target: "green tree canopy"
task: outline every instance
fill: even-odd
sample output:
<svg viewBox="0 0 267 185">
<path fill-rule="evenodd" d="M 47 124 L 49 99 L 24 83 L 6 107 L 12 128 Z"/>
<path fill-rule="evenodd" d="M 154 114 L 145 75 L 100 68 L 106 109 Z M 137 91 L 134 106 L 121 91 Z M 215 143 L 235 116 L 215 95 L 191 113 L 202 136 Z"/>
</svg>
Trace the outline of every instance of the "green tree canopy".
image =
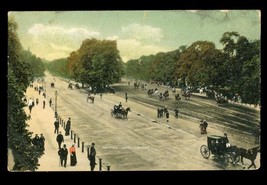
<svg viewBox="0 0 267 185">
<path fill-rule="evenodd" d="M 27 130 L 28 126 L 26 122 L 27 118 L 26 114 L 23 109 L 25 105 L 23 101 L 24 95 L 26 89 L 30 82 L 31 74 L 30 65 L 24 62 L 23 63 L 22 52 L 23 48 L 21 46 L 19 39 L 17 35 L 17 25 L 13 17 L 9 17 L 8 22 L 8 72 L 7 76 L 8 82 L 8 112 L 7 110 L 8 125 L 7 130 L 8 146 L 12 151 L 14 159 L 15 164 L 12 170 L 28 170 L 33 171 L 37 169 L 39 156 L 36 152 L 36 150 L 31 141 L 31 135 L 32 133 Z"/>
</svg>

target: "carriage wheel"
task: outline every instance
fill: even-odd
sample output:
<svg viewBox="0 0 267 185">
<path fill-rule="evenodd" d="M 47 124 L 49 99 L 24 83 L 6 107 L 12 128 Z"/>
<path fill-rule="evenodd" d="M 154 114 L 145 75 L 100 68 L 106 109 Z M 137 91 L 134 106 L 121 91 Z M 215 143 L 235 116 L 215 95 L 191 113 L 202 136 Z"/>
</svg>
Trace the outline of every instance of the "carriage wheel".
<svg viewBox="0 0 267 185">
<path fill-rule="evenodd" d="M 203 157 L 207 159 L 208 157 L 209 159 L 210 154 L 210 150 L 209 149 L 206 145 L 202 145 L 200 148 L 200 152 Z"/>
</svg>

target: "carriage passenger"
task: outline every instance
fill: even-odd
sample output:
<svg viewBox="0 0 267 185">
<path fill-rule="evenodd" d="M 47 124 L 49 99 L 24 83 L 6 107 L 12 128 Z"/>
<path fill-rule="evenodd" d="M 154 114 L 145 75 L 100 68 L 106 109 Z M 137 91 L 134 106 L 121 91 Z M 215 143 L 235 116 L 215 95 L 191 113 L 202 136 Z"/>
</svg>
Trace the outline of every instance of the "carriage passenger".
<svg viewBox="0 0 267 185">
<path fill-rule="evenodd" d="M 226 145 L 226 148 L 229 148 L 231 146 L 229 142 L 229 140 L 227 134 L 228 133 L 224 133 L 224 141 Z"/>
</svg>

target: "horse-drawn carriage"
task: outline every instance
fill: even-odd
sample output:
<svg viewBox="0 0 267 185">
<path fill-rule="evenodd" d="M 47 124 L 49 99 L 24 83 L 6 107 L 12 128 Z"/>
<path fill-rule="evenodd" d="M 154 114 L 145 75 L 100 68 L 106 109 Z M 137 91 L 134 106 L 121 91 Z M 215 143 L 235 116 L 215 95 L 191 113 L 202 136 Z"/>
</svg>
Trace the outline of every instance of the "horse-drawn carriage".
<svg viewBox="0 0 267 185">
<path fill-rule="evenodd" d="M 73 89 L 73 87 L 72 83 L 69 83 L 68 88 L 69 89 Z"/>
<path fill-rule="evenodd" d="M 182 96 L 184 96 L 187 101 L 188 99 L 189 101 L 191 94 L 190 90 L 182 90 Z"/>
<path fill-rule="evenodd" d="M 208 136 L 207 137 L 207 145 L 202 145 L 200 148 L 200 152 L 203 157 L 207 159 L 210 157 L 210 154 L 213 154 L 213 156 L 220 160 L 226 165 L 229 163 L 229 159 L 231 160 L 233 164 L 235 164 L 240 160 L 240 156 L 238 154 L 238 148 L 235 146 L 231 146 L 227 147 L 227 141 L 225 137 L 224 136 L 210 135 Z"/>
<path fill-rule="evenodd" d="M 89 94 L 87 96 L 87 102 L 91 101 L 91 103 L 95 103 L 94 102 L 95 97 Z"/>
<path fill-rule="evenodd" d="M 126 108 L 126 109 L 121 106 L 114 105 L 114 107 L 115 108 L 111 109 L 111 116 L 115 116 L 117 118 L 125 118 L 123 119 L 127 118 L 128 112 L 129 111 L 131 111 L 129 107 Z"/>
</svg>

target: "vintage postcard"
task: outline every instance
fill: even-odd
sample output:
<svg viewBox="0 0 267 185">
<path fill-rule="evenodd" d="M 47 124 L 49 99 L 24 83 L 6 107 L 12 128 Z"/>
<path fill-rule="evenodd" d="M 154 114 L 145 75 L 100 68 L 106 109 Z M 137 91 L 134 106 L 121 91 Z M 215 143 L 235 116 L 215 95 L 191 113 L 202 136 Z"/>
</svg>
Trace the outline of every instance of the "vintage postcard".
<svg viewBox="0 0 267 185">
<path fill-rule="evenodd" d="M 174 171 L 247 170 L 259 170 L 261 166 L 261 117 L 261 10 L 225 10 L 172 10 L 100 11 L 12 11 L 8 12 L 8 127 L 7 131 L 8 149 L 8 172 L 40 171 Z"/>
</svg>

